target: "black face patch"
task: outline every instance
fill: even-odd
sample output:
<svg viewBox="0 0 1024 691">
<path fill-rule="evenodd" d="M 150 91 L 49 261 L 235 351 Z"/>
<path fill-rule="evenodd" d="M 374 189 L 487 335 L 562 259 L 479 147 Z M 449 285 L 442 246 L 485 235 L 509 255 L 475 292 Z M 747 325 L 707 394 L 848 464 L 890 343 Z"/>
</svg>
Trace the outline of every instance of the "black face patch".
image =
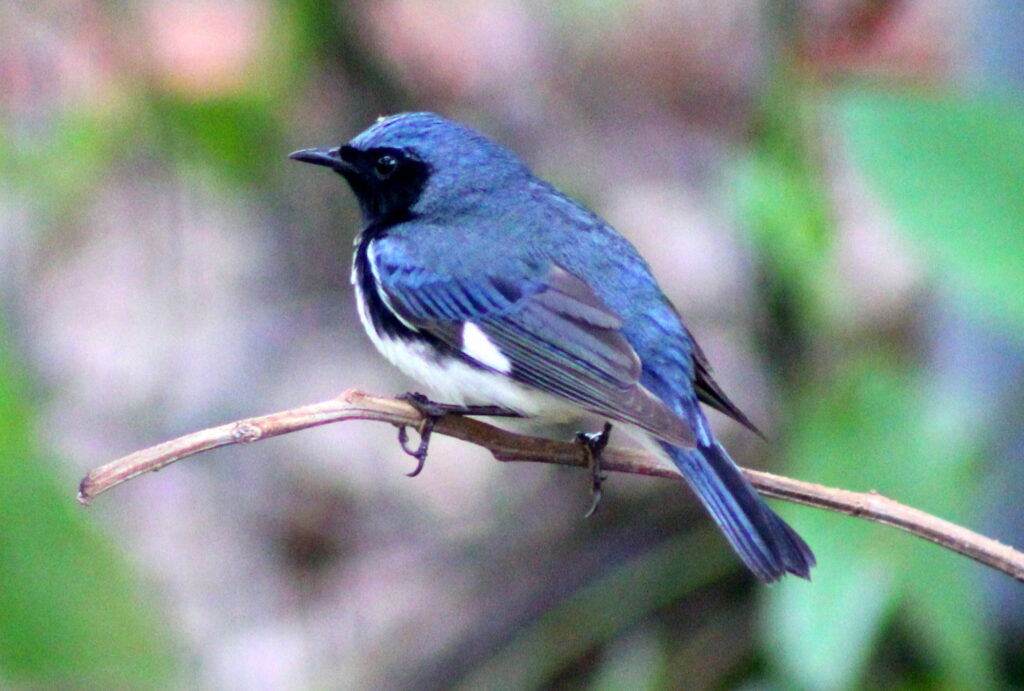
<svg viewBox="0 0 1024 691">
<path fill-rule="evenodd" d="M 352 188 L 370 225 L 377 226 L 391 224 L 407 216 L 410 209 L 420 197 L 430 174 L 430 166 L 410 151 L 388 147 L 376 147 L 363 151 L 347 145 L 340 148 L 338 156 L 351 167 L 342 172 Z"/>
</svg>

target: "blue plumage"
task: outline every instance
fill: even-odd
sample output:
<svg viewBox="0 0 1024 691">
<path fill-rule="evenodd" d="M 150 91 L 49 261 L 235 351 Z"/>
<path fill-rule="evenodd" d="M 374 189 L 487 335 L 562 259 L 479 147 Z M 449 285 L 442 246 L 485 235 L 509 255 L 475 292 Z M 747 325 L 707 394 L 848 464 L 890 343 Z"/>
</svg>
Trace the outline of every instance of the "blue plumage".
<svg viewBox="0 0 1024 691">
<path fill-rule="evenodd" d="M 563 417 L 582 409 L 642 430 L 652 450 L 687 480 L 747 566 L 763 581 L 775 581 L 787 572 L 807 578 L 815 558 L 803 540 L 764 503 L 713 436 L 698 403 L 710 404 L 752 429 L 753 425 L 714 382 L 706 359 L 633 246 L 596 215 L 537 178 L 514 155 L 470 129 L 429 113 L 410 113 L 383 119 L 342 147 L 295 152 L 295 159 L 328 166 L 345 177 L 358 198 L 365 220 L 352 271 L 363 323 L 375 344 L 394 363 L 452 401 L 498 405 L 532 415 Z"/>
</svg>

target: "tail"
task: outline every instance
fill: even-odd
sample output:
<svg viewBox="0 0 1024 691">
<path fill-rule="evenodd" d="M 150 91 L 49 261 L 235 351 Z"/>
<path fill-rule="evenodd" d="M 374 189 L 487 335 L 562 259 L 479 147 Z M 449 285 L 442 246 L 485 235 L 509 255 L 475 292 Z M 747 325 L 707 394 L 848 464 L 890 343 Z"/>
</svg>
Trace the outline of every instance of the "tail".
<svg viewBox="0 0 1024 691">
<path fill-rule="evenodd" d="M 788 572 L 809 580 L 810 572 L 816 561 L 811 549 L 796 532 L 766 505 L 719 443 L 711 441 L 710 445 L 702 445 L 695 448 L 681 448 L 662 443 L 663 447 L 724 533 L 733 548 L 747 566 L 762 582 L 775 582 Z"/>
</svg>

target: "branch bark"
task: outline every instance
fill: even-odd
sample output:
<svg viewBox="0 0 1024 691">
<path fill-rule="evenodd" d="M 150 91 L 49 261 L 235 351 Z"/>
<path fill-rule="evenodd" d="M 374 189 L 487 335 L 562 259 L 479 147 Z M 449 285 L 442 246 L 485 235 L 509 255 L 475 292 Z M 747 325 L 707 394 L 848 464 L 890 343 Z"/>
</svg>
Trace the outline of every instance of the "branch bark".
<svg viewBox="0 0 1024 691">
<path fill-rule="evenodd" d="M 421 429 L 425 419 L 414 407 L 403 401 L 350 390 L 330 400 L 202 430 L 132 453 L 89 472 L 79 486 L 78 501 L 85 505 L 104 492 L 139 475 L 161 469 L 174 462 L 211 449 L 234 444 L 244 444 L 316 426 L 348 420 L 368 420 Z M 828 510 L 892 526 L 966 556 L 1024 582 L 1024 554 L 1008 546 L 917 509 L 900 504 L 873 491 L 864 493 L 833 488 L 754 470 L 743 469 L 753 486 L 765 496 Z M 451 416 L 440 418 L 432 431 L 486 448 L 501 462 L 526 461 L 585 467 L 586 461 L 580 447 L 574 443 L 522 435 L 470 418 Z M 610 447 L 602 454 L 602 466 L 605 470 L 676 479 L 679 475 L 658 465 L 654 459 L 640 451 Z"/>
</svg>

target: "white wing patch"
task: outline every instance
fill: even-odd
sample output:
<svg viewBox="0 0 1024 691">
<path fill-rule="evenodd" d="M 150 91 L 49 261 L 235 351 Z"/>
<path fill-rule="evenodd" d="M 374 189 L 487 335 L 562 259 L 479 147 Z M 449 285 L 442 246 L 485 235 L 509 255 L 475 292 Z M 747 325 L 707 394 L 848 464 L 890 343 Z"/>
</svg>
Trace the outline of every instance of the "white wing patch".
<svg viewBox="0 0 1024 691">
<path fill-rule="evenodd" d="M 487 336 L 480 327 L 471 322 L 465 322 L 462 331 L 462 350 L 467 356 L 492 369 L 505 374 L 512 373 L 512 363 Z"/>
</svg>

